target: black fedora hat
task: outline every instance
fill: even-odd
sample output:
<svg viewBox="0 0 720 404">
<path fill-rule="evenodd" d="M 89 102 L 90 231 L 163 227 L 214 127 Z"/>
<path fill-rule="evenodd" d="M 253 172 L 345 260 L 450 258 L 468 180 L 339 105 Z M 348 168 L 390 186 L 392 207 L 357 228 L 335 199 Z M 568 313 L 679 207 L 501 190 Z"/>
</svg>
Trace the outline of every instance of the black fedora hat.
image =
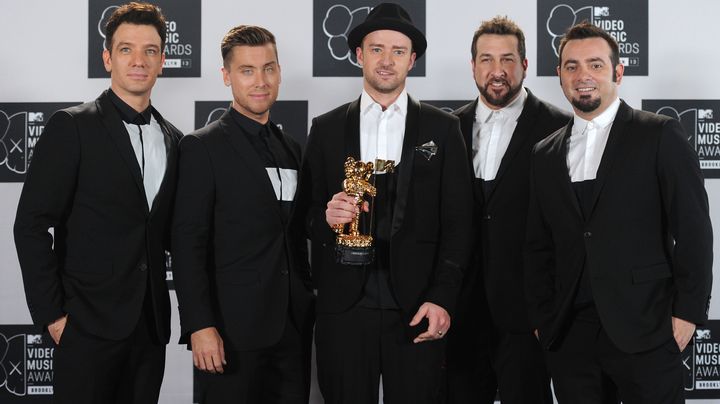
<svg viewBox="0 0 720 404">
<path fill-rule="evenodd" d="M 418 59 L 423 55 L 427 47 L 427 42 L 423 33 L 415 27 L 407 11 L 397 4 L 393 3 L 381 3 L 372 9 L 364 22 L 352 29 L 348 36 L 348 45 L 350 50 L 354 52 L 356 48 L 360 46 L 364 37 L 371 32 L 379 30 L 391 30 L 401 32 L 411 39 L 414 51 Z"/>
</svg>

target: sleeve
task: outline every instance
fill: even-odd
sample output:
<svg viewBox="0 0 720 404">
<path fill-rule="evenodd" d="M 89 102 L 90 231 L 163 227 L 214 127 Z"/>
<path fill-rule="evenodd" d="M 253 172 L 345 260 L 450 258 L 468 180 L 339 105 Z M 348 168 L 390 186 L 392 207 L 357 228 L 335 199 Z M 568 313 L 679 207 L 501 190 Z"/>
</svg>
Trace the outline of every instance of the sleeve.
<svg viewBox="0 0 720 404">
<path fill-rule="evenodd" d="M 531 161 L 529 201 L 526 230 L 526 240 L 524 248 L 524 287 L 528 308 L 529 319 L 532 327 L 541 330 L 550 325 L 553 317 L 553 307 L 555 296 L 554 282 L 555 278 L 554 241 L 545 220 L 539 198 L 539 187 L 536 181 L 536 159 L 534 151 Z"/>
<path fill-rule="evenodd" d="M 312 273 L 309 260 L 308 247 L 308 235 L 305 224 L 305 215 L 308 209 L 301 202 L 308 198 L 301 198 L 301 194 L 302 180 L 301 176 L 303 171 L 301 167 L 298 176 L 298 186 L 296 190 L 295 202 L 289 223 L 289 227 L 288 232 L 290 236 L 293 257 L 294 269 L 301 279 L 308 290 L 312 292 Z M 290 146 L 298 149 L 300 148 L 293 139 L 289 139 Z"/>
<path fill-rule="evenodd" d="M 23 279 L 28 307 L 34 324 L 44 326 L 63 316 L 64 293 L 60 277 L 58 257 L 54 248 L 53 237 L 49 231 L 52 228 L 56 235 L 63 231 L 72 203 L 76 187 L 78 169 L 80 162 L 80 150 L 78 132 L 74 118 L 68 112 L 60 111 L 52 116 L 36 145 L 30 166 L 20 198 L 14 226 L 14 237 Z"/>
<path fill-rule="evenodd" d="M 690 145 L 680 123 L 675 120 L 666 120 L 663 125 L 658 150 L 658 173 L 665 219 L 672 237 L 672 271 L 676 290 L 673 303 L 673 315 L 696 324 L 702 324 L 707 321 L 712 282 L 713 234 L 709 214 L 709 204 L 697 155 Z"/>
<path fill-rule="evenodd" d="M 333 233 L 325 219 L 325 207 L 330 198 L 329 191 L 326 186 L 323 156 L 320 141 L 321 134 L 320 125 L 317 118 L 313 119 L 302 165 L 296 201 L 296 210 L 294 218 L 296 228 L 303 233 L 306 239 L 312 240 L 310 258 L 312 262 L 312 271 L 314 275 L 321 271 L 322 259 L 321 244 L 333 239 Z"/>
<path fill-rule="evenodd" d="M 472 237 L 472 209 L 473 203 L 472 186 L 468 159 L 458 120 L 454 118 L 449 126 L 443 161 L 440 210 L 440 237 L 438 258 L 432 283 L 426 295 L 426 300 L 445 308 L 452 316 L 460 290 L 464 271 L 468 266 L 471 253 Z"/>
<path fill-rule="evenodd" d="M 181 141 L 179 147 L 178 177 L 171 238 L 173 262 L 173 277 L 177 294 L 181 324 L 181 341 L 191 333 L 207 327 L 215 326 L 216 322 L 213 310 L 211 291 L 207 260 L 213 217 L 215 182 L 210 159 L 202 140 L 193 135 L 187 135 Z"/>
</svg>

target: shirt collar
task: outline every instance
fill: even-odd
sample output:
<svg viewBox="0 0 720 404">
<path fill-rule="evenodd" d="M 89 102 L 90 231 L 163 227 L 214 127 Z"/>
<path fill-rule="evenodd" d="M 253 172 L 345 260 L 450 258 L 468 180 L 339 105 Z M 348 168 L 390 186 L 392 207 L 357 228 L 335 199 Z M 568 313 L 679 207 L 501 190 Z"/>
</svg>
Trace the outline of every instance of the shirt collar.
<svg viewBox="0 0 720 404">
<path fill-rule="evenodd" d="M 152 115 L 153 108 L 151 104 L 142 112 L 138 112 L 125 102 L 110 89 L 109 92 L 110 97 L 113 104 L 120 115 L 121 119 L 125 122 L 130 124 L 145 125 L 150 123 Z"/>
<path fill-rule="evenodd" d="M 382 112 L 382 106 L 378 103 L 363 89 L 360 102 L 360 109 L 363 116 L 374 108 Z M 405 88 L 397 98 L 394 103 L 388 106 L 387 110 L 391 110 L 398 113 L 403 117 L 406 115 L 408 103 L 408 96 Z"/>
<path fill-rule="evenodd" d="M 512 101 L 506 106 L 498 110 L 491 109 L 478 97 L 475 118 L 476 122 L 485 123 L 490 116 L 494 111 L 502 111 L 507 121 L 516 121 L 522 112 L 527 96 L 527 90 L 522 86 L 514 100 Z"/>
<path fill-rule="evenodd" d="M 594 123 L 598 128 L 603 129 L 610 125 L 614 120 L 620 105 L 620 100 L 618 96 L 602 113 L 590 121 L 588 121 L 580 117 L 576 114 L 574 114 L 574 118 L 573 127 L 578 131 L 584 131 L 584 130 L 590 122 L 595 122 Z"/>
<path fill-rule="evenodd" d="M 242 130 L 251 135 L 259 136 L 262 134 L 262 130 L 264 127 L 267 131 L 268 136 L 272 131 L 270 127 L 272 121 L 268 120 L 267 124 L 262 124 L 244 115 L 231 106 L 229 108 L 230 114 L 234 121 Z"/>
</svg>

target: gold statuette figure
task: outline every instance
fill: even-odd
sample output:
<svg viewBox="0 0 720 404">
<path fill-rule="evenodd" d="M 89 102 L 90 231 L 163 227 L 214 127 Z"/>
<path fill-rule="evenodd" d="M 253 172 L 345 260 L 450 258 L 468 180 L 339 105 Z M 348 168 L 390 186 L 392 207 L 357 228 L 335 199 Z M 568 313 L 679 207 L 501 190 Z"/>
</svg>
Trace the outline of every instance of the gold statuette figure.
<svg viewBox="0 0 720 404">
<path fill-rule="evenodd" d="M 345 233 L 345 224 L 334 225 L 333 229 L 337 235 L 336 241 L 337 261 L 347 265 L 362 265 L 371 263 L 374 258 L 373 239 L 372 235 L 364 235 L 359 233 L 359 221 L 363 206 L 365 195 L 376 196 L 376 188 L 369 181 L 374 169 L 373 162 L 356 161 L 353 157 L 348 157 L 345 162 L 344 169 L 346 178 L 343 182 L 343 189 L 346 194 L 354 198 L 358 209 L 349 225 L 349 232 Z"/>
</svg>

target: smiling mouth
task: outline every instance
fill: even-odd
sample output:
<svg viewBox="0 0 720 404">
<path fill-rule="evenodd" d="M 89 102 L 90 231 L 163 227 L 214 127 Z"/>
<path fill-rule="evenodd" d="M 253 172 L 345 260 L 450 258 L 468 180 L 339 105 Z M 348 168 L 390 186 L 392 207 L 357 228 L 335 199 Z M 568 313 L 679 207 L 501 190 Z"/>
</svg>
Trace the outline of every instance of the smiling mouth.
<svg viewBox="0 0 720 404">
<path fill-rule="evenodd" d="M 580 87 L 575 89 L 578 92 L 582 94 L 584 93 L 588 93 L 593 91 L 597 89 L 594 87 Z"/>
<path fill-rule="evenodd" d="M 383 70 L 378 70 L 377 73 L 379 76 L 384 77 L 390 77 L 395 75 L 395 73 L 391 71 Z"/>
</svg>

